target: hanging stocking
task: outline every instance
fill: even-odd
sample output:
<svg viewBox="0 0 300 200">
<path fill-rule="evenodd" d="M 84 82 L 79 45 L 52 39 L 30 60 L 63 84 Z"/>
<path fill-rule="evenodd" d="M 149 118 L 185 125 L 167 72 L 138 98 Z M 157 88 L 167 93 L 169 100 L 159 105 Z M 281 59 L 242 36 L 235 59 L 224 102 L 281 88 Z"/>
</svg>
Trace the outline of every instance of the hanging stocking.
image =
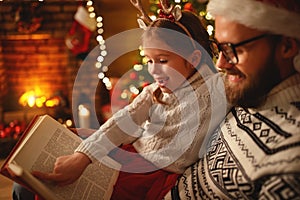
<svg viewBox="0 0 300 200">
<path fill-rule="evenodd" d="M 94 18 L 90 18 L 88 12 L 83 6 L 79 6 L 77 11 L 74 17 L 74 21 L 68 34 L 66 38 L 66 43 L 67 47 L 71 50 L 74 55 L 77 56 L 82 57 L 79 55 L 86 54 L 89 50 L 89 45 L 90 39 L 92 35 L 92 32 L 96 30 L 96 22 Z"/>
</svg>

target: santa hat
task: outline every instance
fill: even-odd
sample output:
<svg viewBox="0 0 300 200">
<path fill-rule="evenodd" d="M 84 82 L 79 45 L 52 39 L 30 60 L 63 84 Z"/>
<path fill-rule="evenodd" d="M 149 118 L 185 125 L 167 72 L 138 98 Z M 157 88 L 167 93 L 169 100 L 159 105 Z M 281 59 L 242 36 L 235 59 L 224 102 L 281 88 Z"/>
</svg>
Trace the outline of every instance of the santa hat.
<svg viewBox="0 0 300 200">
<path fill-rule="evenodd" d="M 300 5 L 299 0 L 210 0 L 207 6 L 207 11 L 213 16 L 219 15 L 230 19 L 251 28 L 270 32 L 276 34 L 283 35 L 294 38 L 300 39 Z"/>
</svg>

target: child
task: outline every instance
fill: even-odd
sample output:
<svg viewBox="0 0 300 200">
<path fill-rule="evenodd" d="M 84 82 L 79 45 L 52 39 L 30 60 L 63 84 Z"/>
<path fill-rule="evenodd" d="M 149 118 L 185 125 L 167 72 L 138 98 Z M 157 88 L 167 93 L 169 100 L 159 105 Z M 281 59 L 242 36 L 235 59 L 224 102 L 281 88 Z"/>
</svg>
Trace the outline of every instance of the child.
<svg viewBox="0 0 300 200">
<path fill-rule="evenodd" d="M 148 61 L 149 73 L 153 76 L 155 83 L 145 87 L 141 93 L 135 98 L 131 104 L 116 113 L 93 134 L 82 142 L 73 155 L 64 156 L 57 159 L 53 173 L 34 173 L 41 179 L 54 181 L 61 186 L 74 182 L 94 159 L 101 160 L 105 155 L 109 155 L 122 164 L 122 168 L 111 199 L 161 199 L 175 183 L 179 175 L 183 173 L 186 168 L 199 159 L 199 151 L 206 134 L 210 134 L 215 127 L 225 114 L 226 109 L 221 99 L 225 99 L 225 95 L 215 96 L 217 92 L 207 82 L 219 80 L 214 75 L 214 68 L 211 60 L 212 52 L 208 34 L 197 16 L 189 12 L 183 12 L 177 7 L 164 8 L 157 19 L 152 21 L 143 13 L 143 21 L 139 22 L 142 27 L 146 29 L 142 37 L 142 42 L 145 54 Z M 212 107 L 213 99 L 219 99 L 221 104 L 216 103 Z M 140 2 L 131 2 L 140 8 Z M 211 111 L 221 105 L 221 110 Z M 144 23 L 148 18 L 149 26 Z"/>
</svg>

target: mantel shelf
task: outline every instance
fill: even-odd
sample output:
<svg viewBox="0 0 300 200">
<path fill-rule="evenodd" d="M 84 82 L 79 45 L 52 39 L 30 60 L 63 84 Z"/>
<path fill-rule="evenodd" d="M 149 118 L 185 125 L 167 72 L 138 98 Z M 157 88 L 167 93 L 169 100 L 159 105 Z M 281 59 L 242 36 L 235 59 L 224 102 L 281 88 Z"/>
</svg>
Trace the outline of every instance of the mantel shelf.
<svg viewBox="0 0 300 200">
<path fill-rule="evenodd" d="M 14 34 L 12 35 L 6 35 L 1 37 L 1 39 L 6 40 L 34 40 L 49 39 L 51 38 L 51 34 Z"/>
</svg>

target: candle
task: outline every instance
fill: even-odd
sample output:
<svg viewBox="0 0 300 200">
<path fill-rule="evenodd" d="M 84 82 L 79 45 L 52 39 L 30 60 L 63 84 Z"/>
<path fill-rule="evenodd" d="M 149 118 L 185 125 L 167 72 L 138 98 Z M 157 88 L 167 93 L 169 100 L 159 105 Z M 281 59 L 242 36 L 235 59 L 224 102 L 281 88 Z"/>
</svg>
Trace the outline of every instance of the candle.
<svg viewBox="0 0 300 200">
<path fill-rule="evenodd" d="M 80 128 L 90 128 L 90 111 L 83 105 L 79 105 L 78 109 L 79 125 Z"/>
</svg>

